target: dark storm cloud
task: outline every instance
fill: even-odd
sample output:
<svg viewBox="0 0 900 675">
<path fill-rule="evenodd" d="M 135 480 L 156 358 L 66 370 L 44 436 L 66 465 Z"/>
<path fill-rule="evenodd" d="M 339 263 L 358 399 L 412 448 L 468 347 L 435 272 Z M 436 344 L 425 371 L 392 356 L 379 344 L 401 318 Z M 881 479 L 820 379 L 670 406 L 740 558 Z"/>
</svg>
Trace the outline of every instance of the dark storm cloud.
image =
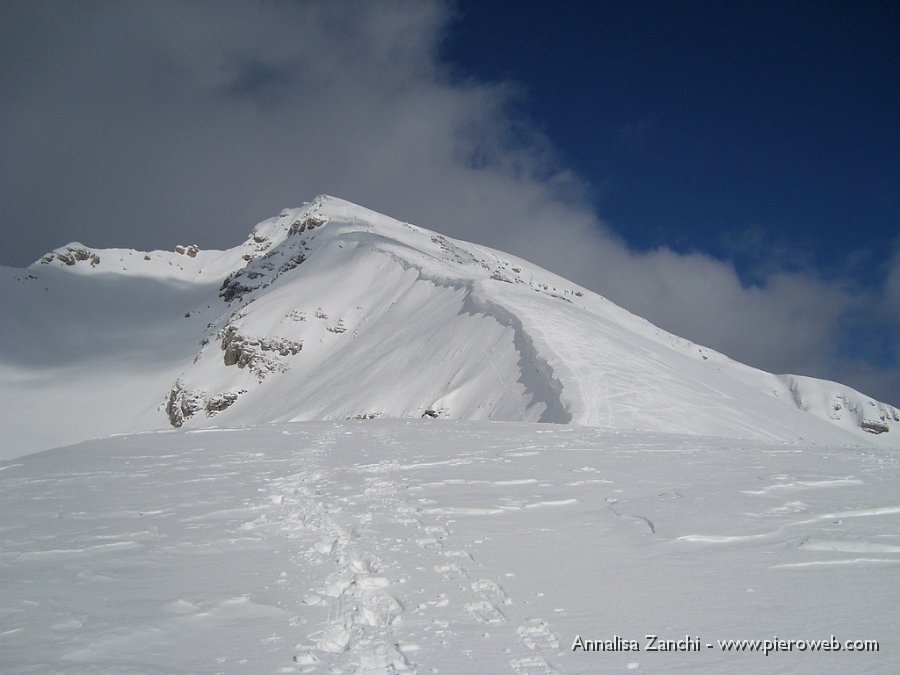
<svg viewBox="0 0 900 675">
<path fill-rule="evenodd" d="M 519 254 L 592 288 L 668 329 L 766 369 L 840 378 L 897 404 L 900 400 L 896 370 L 863 369 L 836 353 L 846 331 L 841 318 L 855 306 L 894 318 L 900 302 L 900 263 L 883 293 L 867 296 L 836 282 L 773 267 L 755 288 L 743 287 L 731 264 L 700 254 L 682 255 L 665 248 L 639 255 L 627 249 L 586 204 L 587 185 L 561 165 L 549 141 L 514 114 L 517 89 L 512 85 L 479 83 L 448 72 L 437 56 L 441 37 L 452 19 L 452 9 L 440 2 L 329 2 L 101 3 L 65 2 L 5 3 L 2 7 L 2 86 L 0 169 L 4 264 L 25 265 L 49 249 L 77 239 L 96 247 L 170 248 L 181 241 L 219 248 L 236 245 L 255 222 L 322 193 L 333 194 L 418 224 Z M 641 141 L 648 128 L 624 129 L 629 144 Z"/>
</svg>

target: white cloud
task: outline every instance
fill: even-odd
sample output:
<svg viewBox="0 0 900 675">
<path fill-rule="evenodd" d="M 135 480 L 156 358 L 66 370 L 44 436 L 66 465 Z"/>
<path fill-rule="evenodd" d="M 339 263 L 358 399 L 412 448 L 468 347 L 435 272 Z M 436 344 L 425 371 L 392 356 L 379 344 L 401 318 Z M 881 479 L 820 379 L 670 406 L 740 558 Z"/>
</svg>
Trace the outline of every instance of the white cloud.
<svg viewBox="0 0 900 675">
<path fill-rule="evenodd" d="M 900 240 L 898 240 L 892 259 L 885 286 L 884 296 L 885 304 L 885 314 L 898 326 L 900 326 Z"/>
<path fill-rule="evenodd" d="M 439 40 L 452 19 L 452 7 L 428 0 L 367 3 L 326 0 L 300 3 L 9 3 L 4 6 L 0 120 L 7 132 L 0 148 L 2 223 L 9 262 L 25 264 L 48 249 L 76 238 L 94 246 L 167 247 L 188 238 L 210 248 L 234 245 L 254 222 L 325 191 L 418 224 L 520 254 L 590 287 L 672 331 L 769 370 L 844 377 L 900 404 L 897 377 L 858 376 L 834 355 L 844 311 L 868 302 L 896 319 L 900 299 L 900 264 L 896 262 L 881 302 L 807 275 L 769 270 L 762 287 L 743 288 L 731 265 L 702 254 L 681 255 L 665 248 L 641 255 L 630 251 L 586 205 L 586 185 L 558 162 L 550 142 L 513 114 L 516 86 L 463 80 L 438 61 Z"/>
</svg>

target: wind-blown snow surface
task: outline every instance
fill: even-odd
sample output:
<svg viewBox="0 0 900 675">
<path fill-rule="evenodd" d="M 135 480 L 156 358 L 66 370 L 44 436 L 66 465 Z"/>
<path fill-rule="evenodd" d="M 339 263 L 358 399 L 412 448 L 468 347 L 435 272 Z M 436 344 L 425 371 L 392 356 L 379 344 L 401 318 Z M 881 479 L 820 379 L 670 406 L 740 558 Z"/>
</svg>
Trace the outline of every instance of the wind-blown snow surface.
<svg viewBox="0 0 900 675">
<path fill-rule="evenodd" d="M 0 464 L 0 672 L 172 673 L 363 672 L 517 673 L 676 672 L 886 673 L 900 671 L 900 638 L 896 623 L 900 588 L 900 470 L 896 453 L 875 447 L 853 449 L 652 433 L 626 434 L 575 426 L 474 422 L 374 420 L 275 424 L 252 428 L 147 433 L 92 441 Z M 729 653 L 718 648 L 718 639 L 839 640 L 878 640 L 878 653 L 823 652 Z M 571 650 L 578 635 L 585 640 L 638 640 L 642 651 L 590 653 Z M 699 637 L 700 652 L 645 652 L 647 634 L 670 640 Z"/>
<path fill-rule="evenodd" d="M 457 419 L 558 422 L 637 431 L 702 434 L 815 443 L 900 445 L 899 411 L 842 385 L 808 378 L 767 374 L 661 330 L 598 296 L 532 264 L 491 249 L 451 239 L 329 196 L 258 224 L 245 243 L 227 251 L 203 251 L 188 245 L 170 251 L 94 250 L 75 243 L 52 252 L 26 270 L 3 268 L 0 286 L 4 320 L 0 326 L 0 403 L 5 415 L 1 456 L 8 458 L 97 436 L 178 425 L 191 427 L 364 417 L 418 418 L 425 414 Z"/>
</svg>

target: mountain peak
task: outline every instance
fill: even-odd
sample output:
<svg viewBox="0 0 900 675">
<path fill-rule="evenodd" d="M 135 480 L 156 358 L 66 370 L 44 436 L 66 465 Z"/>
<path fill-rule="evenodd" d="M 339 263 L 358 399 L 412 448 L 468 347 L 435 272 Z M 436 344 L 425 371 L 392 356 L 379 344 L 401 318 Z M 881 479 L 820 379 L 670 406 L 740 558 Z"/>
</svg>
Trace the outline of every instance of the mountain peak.
<svg viewBox="0 0 900 675">
<path fill-rule="evenodd" d="M 897 445 L 900 428 L 898 410 L 844 386 L 815 379 L 767 374 L 662 330 L 592 292 L 519 258 L 396 220 L 338 198 L 322 195 L 257 224 L 243 243 L 222 252 L 182 244 L 169 251 L 94 249 L 75 243 L 56 250 L 7 282 L 15 319 L 3 327 L 11 374 L 43 362 L 42 384 L 23 387 L 15 376 L 3 386 L 19 445 L 42 442 L 32 431 L 47 400 L 63 400 L 73 422 L 65 432 L 87 435 L 173 426 L 239 425 L 277 421 L 387 417 L 557 422 L 619 429 L 826 443 Z"/>
</svg>

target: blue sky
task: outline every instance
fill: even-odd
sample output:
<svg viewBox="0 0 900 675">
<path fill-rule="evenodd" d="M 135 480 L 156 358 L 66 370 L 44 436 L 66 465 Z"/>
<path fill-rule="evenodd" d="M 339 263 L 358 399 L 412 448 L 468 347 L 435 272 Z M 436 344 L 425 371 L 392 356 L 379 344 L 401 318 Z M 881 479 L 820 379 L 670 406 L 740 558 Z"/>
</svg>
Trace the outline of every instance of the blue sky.
<svg viewBox="0 0 900 675">
<path fill-rule="evenodd" d="M 523 90 L 518 111 L 543 130 L 568 163 L 590 182 L 590 200 L 604 219 L 637 250 L 666 246 L 682 252 L 696 250 L 734 261 L 745 283 L 756 283 L 771 267 L 810 268 L 825 276 L 847 276 L 868 287 L 883 282 L 900 224 L 900 6 L 890 2 L 831 3 L 827 2 L 520 2 L 511 10 L 508 2 L 477 0 L 459 4 L 460 19 L 450 31 L 443 53 L 462 76 L 519 83 Z"/>
<path fill-rule="evenodd" d="M 24 0 L 0 4 L 0 264 L 24 267 L 49 250 L 76 240 L 98 248 L 172 249 L 178 242 L 223 249 L 241 242 L 253 224 L 324 192 L 435 230 L 520 255 L 590 288 L 661 327 L 769 372 L 801 374 L 841 381 L 882 400 L 900 405 L 900 136 L 894 119 L 900 104 L 898 5 L 872 2 L 497 2 L 493 0 L 351 0 L 179 2 Z"/>
</svg>

